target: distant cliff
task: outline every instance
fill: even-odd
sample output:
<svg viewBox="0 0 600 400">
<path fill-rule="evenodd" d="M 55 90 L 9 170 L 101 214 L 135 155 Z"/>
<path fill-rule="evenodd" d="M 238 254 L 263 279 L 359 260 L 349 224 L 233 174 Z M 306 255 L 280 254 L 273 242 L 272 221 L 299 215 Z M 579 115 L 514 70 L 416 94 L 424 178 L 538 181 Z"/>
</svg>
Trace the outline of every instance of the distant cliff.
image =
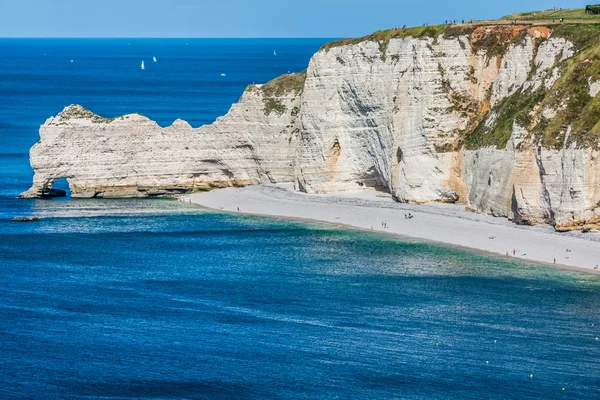
<svg viewBox="0 0 600 400">
<path fill-rule="evenodd" d="M 396 200 L 404 202 L 461 202 L 471 209 L 529 224 L 550 223 L 560 230 L 600 228 L 600 54 L 600 26 L 592 25 L 541 26 L 501 24 L 496 25 L 433 26 L 383 31 L 358 39 L 348 39 L 327 44 L 313 56 L 306 73 L 286 75 L 266 84 L 248 87 L 238 103 L 214 124 L 194 129 L 181 120 L 164 129 L 138 114 L 106 120 L 78 106 L 70 106 L 40 127 L 40 141 L 31 149 L 31 163 L 35 173 L 33 187 L 21 197 L 44 197 L 58 178 L 67 177 L 73 197 L 137 197 L 162 196 L 208 189 L 265 182 L 295 182 L 297 189 L 311 193 L 360 190 L 374 188 L 390 192 Z"/>
</svg>

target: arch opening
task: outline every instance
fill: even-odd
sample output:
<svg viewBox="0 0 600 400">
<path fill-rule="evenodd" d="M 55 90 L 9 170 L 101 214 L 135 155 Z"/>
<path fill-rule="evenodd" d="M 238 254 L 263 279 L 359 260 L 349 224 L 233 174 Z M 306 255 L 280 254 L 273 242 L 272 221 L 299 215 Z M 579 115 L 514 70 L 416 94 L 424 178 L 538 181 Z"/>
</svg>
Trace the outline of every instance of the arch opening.
<svg viewBox="0 0 600 400">
<path fill-rule="evenodd" d="M 67 179 L 63 177 L 64 178 L 59 178 L 48 180 L 43 186 L 38 189 L 38 195 L 35 197 L 44 198 L 67 197 L 71 196 L 69 184 Z"/>
<path fill-rule="evenodd" d="M 62 197 L 71 197 L 71 193 L 69 184 L 67 179 L 63 177 L 58 179 L 51 184 L 50 188 L 54 190 L 59 190 L 65 192 L 64 196 L 59 196 Z"/>
</svg>

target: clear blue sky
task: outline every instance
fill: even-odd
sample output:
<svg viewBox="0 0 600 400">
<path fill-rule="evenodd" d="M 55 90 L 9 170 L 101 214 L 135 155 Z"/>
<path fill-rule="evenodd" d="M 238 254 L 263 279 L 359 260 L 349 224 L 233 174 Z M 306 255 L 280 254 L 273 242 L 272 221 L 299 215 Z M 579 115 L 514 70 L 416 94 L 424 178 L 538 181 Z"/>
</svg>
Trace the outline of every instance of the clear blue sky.
<svg viewBox="0 0 600 400">
<path fill-rule="evenodd" d="M 356 37 L 396 25 L 415 25 L 439 23 L 447 19 L 484 19 L 495 18 L 518 11 L 530 11 L 555 7 L 571 8 L 584 6 L 587 2 L 565 0 L 560 3 L 537 0 L 468 0 L 464 1 L 432 0 L 427 1 L 407 0 L 0 0 L 0 37 L 329 37 Z"/>
</svg>

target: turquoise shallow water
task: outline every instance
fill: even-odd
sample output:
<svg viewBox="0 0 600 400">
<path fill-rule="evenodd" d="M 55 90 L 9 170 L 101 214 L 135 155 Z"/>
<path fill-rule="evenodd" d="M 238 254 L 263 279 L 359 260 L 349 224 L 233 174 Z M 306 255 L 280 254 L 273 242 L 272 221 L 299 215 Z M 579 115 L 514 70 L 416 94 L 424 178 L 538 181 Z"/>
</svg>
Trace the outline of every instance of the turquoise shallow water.
<svg viewBox="0 0 600 400">
<path fill-rule="evenodd" d="M 525 264 L 416 241 L 313 224 L 208 212 L 178 202 L 165 200 L 16 200 L 15 195 L 29 186 L 31 175 L 25 152 L 37 138 L 37 125 L 70 102 L 80 102 L 108 117 L 137 110 L 166 124 L 181 116 L 197 125 L 212 120 L 233 102 L 248 81 L 263 81 L 285 70 L 301 70 L 320 41 L 200 41 L 187 45 L 181 42 L 74 41 L 0 41 L 4 56 L 0 60 L 0 98 L 6 106 L 0 109 L 0 391 L 0 398 L 80 399 L 265 398 L 405 398 L 434 399 L 457 398 L 515 398 L 600 399 L 600 314 L 600 277 Z M 138 60 L 147 53 L 160 58 L 151 78 L 139 75 Z M 43 218 L 37 223 L 13 223 L 12 217 L 35 214 Z M 61 64 L 63 58 L 72 58 L 82 69 Z M 231 82 L 221 81 L 220 72 L 227 67 Z M 273 48 L 288 61 L 273 61 Z M 43 65 L 44 53 L 55 55 Z"/>
</svg>

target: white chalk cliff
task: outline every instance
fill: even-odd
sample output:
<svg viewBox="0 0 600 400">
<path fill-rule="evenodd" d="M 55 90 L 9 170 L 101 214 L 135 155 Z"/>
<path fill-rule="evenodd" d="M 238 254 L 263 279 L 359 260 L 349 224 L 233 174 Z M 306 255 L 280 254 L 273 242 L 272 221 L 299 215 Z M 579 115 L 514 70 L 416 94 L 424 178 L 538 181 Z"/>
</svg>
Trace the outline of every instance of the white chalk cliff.
<svg viewBox="0 0 600 400">
<path fill-rule="evenodd" d="M 323 47 L 311 60 L 306 73 L 284 76 L 266 85 L 249 87 L 228 113 L 213 124 L 194 129 L 180 119 L 165 129 L 146 118 L 135 114 L 113 119 L 104 119 L 78 106 L 70 106 L 40 128 L 40 141 L 31 148 L 31 164 L 35 172 L 33 187 L 21 197 L 42 197 L 50 193 L 53 181 L 66 176 L 73 197 L 143 197 L 171 195 L 193 191 L 266 182 L 295 182 L 297 189 L 311 193 L 376 189 L 389 191 L 396 200 L 404 202 L 461 202 L 474 211 L 510 218 L 519 223 L 549 223 L 561 230 L 598 228 L 600 224 L 600 177 L 599 144 L 600 120 L 594 113 L 600 79 L 600 61 L 585 54 L 592 43 L 571 41 L 569 36 L 551 28 L 503 25 L 443 29 L 416 36 L 409 30 L 386 31 L 361 39 L 340 41 Z"/>
<path fill-rule="evenodd" d="M 153 121 L 141 115 L 133 114 L 111 119 L 100 117 L 78 105 L 67 106 L 58 116 L 48 119 L 40 130 L 40 141 L 33 146 L 30 152 L 31 164 L 35 172 L 32 188 L 20 197 L 43 197 L 57 179 L 66 177 L 73 197 L 92 198 L 151 197 L 175 195 L 193 191 L 270 182 L 293 182 L 293 148 L 290 144 L 295 117 L 292 112 L 282 112 L 283 108 L 293 110 L 299 100 L 292 91 L 277 98 L 282 110 L 265 111 L 264 94 L 257 88 L 246 91 L 238 103 L 234 104 L 228 114 L 209 125 L 194 129 L 185 121 L 177 120 L 171 126 L 163 128 Z"/>
</svg>

